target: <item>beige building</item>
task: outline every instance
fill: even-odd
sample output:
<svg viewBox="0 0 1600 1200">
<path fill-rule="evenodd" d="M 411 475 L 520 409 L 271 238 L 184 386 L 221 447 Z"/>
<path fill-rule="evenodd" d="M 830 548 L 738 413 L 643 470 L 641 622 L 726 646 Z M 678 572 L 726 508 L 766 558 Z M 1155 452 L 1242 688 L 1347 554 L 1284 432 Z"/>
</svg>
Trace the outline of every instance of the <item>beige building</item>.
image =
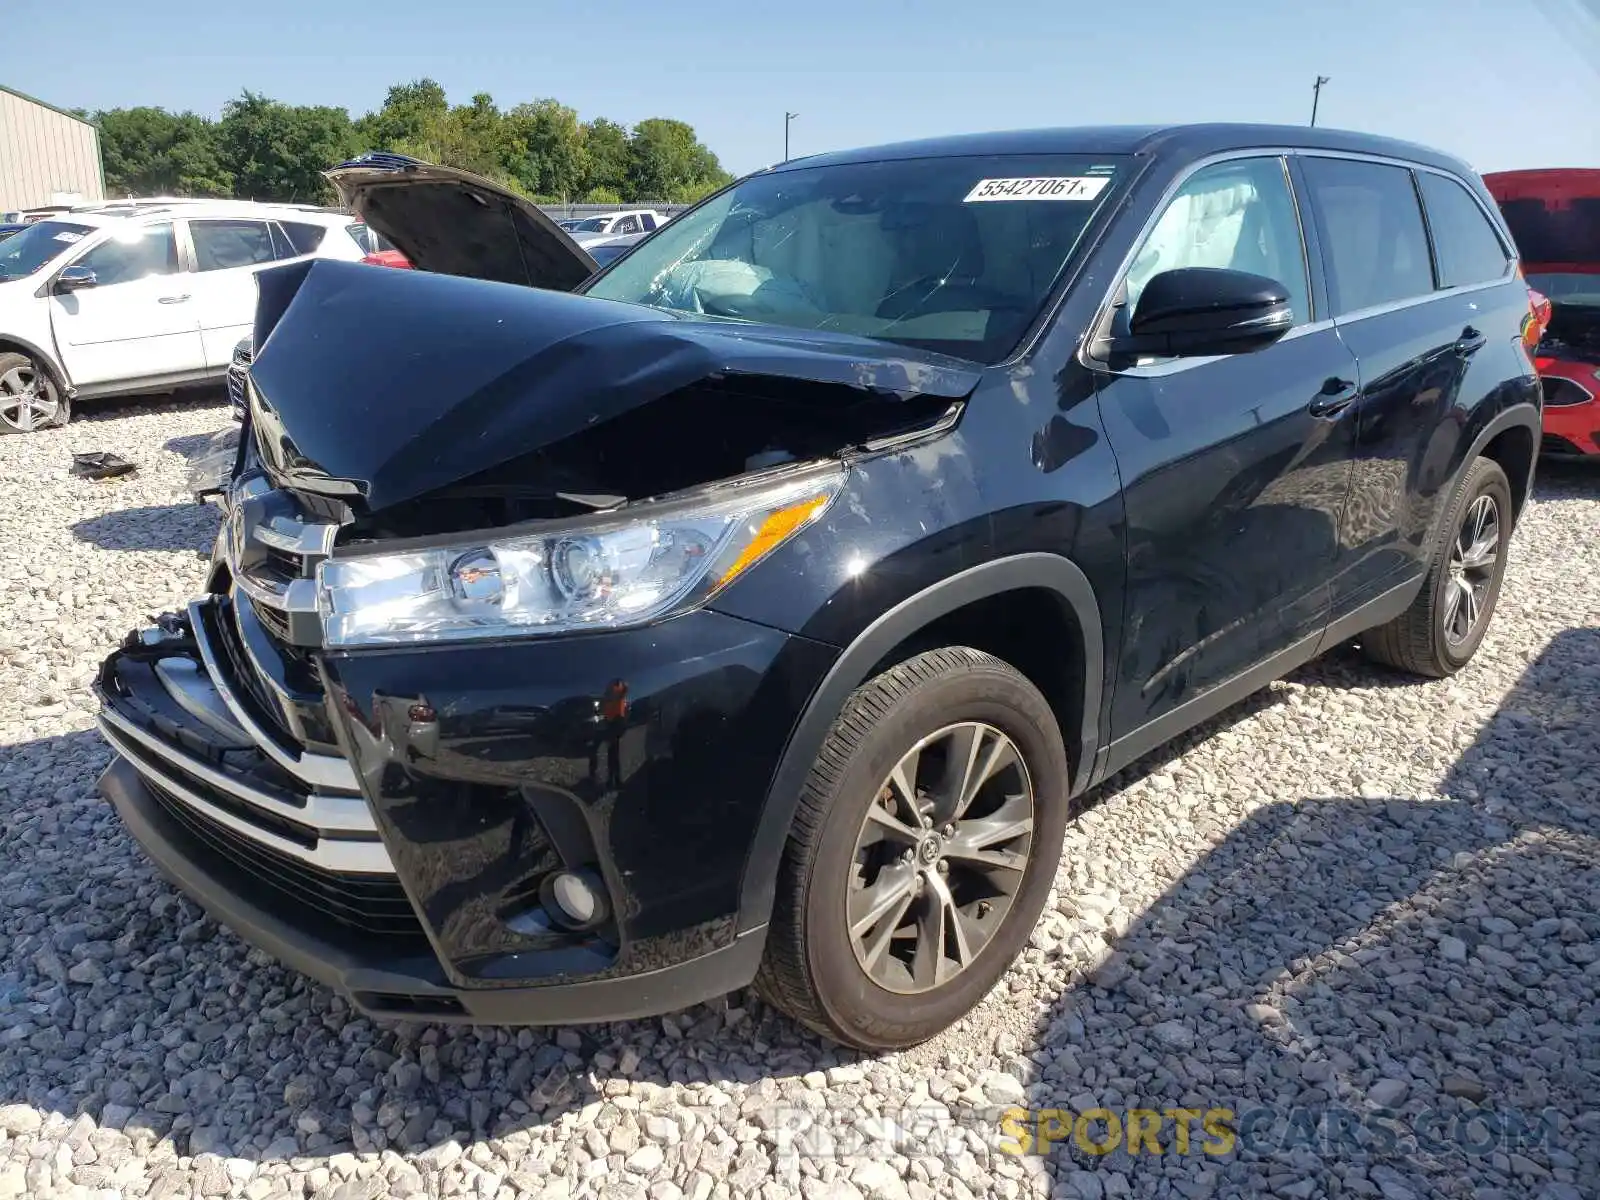
<svg viewBox="0 0 1600 1200">
<path fill-rule="evenodd" d="M 98 201 L 104 199 L 104 183 L 98 132 L 92 124 L 68 112 L 0 85 L 0 212 L 48 206 Z"/>
</svg>

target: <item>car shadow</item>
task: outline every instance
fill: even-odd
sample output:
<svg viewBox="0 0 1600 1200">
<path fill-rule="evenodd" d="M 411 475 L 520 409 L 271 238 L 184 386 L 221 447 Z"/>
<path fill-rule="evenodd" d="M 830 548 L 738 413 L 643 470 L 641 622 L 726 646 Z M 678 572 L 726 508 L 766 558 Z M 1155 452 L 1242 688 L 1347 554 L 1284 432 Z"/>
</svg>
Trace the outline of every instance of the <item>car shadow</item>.
<svg viewBox="0 0 1600 1200">
<path fill-rule="evenodd" d="M 1600 991 L 1600 794 L 1595 785 L 1600 736 L 1591 705 L 1600 684 L 1600 628 L 1575 628 L 1556 637 L 1437 786 L 1438 799 L 1311 796 L 1258 808 L 1119 935 L 1105 930 L 1109 954 L 1041 1016 L 1033 1030 L 1032 1103 L 1043 1109 L 1106 1109 L 1125 1121 L 1129 1109 L 1225 1110 L 1250 1129 L 1213 1157 L 1195 1123 L 1189 1156 L 1178 1151 L 1175 1119 L 1151 1118 L 1163 1136 L 1090 1154 L 1071 1139 L 1053 1148 L 1050 1164 L 1061 1197 L 1144 1194 L 1164 1178 L 1181 1183 L 1174 1195 L 1457 1195 L 1470 1163 L 1474 1181 L 1498 1172 L 1508 1196 L 1600 1177 L 1600 1128 L 1591 1111 L 1600 1079 L 1600 1042 L 1593 1033 Z M 1099 1118 L 1086 1133 L 1091 1148 L 1109 1146 L 1112 1126 Z M 1080 919 L 1105 926 L 1092 906 Z"/>
<path fill-rule="evenodd" d="M 171 438 L 164 445 L 164 449 L 186 458 L 207 445 L 220 430 L 209 433 L 182 435 Z"/>
<path fill-rule="evenodd" d="M 74 522 L 70 527 L 76 538 L 108 550 L 127 551 L 172 550 L 209 554 L 219 521 L 219 512 L 214 506 L 197 502 L 176 504 L 139 506 L 116 510 Z"/>
</svg>

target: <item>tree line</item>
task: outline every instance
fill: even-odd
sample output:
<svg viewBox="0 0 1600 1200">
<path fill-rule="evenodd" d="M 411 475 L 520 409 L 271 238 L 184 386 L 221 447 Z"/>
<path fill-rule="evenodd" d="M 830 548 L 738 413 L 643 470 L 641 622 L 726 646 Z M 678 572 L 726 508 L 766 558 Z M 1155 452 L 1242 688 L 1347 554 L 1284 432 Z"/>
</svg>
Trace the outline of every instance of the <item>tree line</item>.
<svg viewBox="0 0 1600 1200">
<path fill-rule="evenodd" d="M 383 150 L 471 171 L 543 203 L 649 201 L 692 202 L 731 178 L 688 123 L 653 117 L 630 127 L 602 118 L 581 122 L 575 110 L 549 98 L 500 109 L 489 94 L 476 94 L 468 104 L 451 105 L 442 86 L 428 78 L 390 87 L 382 108 L 353 119 L 344 107 L 288 105 L 249 91 L 226 104 L 219 120 L 147 106 L 99 111 L 89 117 L 99 127 L 107 196 L 158 195 L 227 197 L 286 202 L 328 202 L 333 195 L 321 172 L 364 151 Z"/>
</svg>

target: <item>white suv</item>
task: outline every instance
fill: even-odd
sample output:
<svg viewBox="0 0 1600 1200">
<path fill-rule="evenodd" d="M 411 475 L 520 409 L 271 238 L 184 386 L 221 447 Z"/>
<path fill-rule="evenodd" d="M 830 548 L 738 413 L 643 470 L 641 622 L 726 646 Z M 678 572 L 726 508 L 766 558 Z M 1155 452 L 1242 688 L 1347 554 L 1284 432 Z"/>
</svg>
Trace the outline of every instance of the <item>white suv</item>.
<svg viewBox="0 0 1600 1200">
<path fill-rule="evenodd" d="M 18 433 L 67 423 L 73 399 L 159 390 L 222 379 L 240 339 L 249 334 L 256 303 L 255 274 L 261 267 L 301 257 L 330 257 L 358 261 L 367 255 L 365 226 L 343 213 L 309 207 L 226 201 L 161 200 L 112 203 L 65 212 L 39 222 L 0 243 L 0 433 Z"/>
<path fill-rule="evenodd" d="M 666 218 L 654 210 L 637 209 L 619 211 L 587 218 L 575 222 L 566 232 L 580 245 L 624 235 L 641 234 L 652 232 L 666 222 Z"/>
</svg>

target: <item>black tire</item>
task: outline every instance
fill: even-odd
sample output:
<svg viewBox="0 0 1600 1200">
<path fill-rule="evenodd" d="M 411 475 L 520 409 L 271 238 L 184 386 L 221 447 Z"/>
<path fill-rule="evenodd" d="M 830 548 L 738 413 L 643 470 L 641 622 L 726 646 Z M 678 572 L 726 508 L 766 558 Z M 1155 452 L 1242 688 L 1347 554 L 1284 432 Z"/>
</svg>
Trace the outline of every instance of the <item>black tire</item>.
<svg viewBox="0 0 1600 1200">
<path fill-rule="evenodd" d="M 13 352 L 0 353 L 0 434 L 20 434 L 67 424 L 71 415 L 71 401 L 48 370 L 27 355 Z M 38 401 L 21 404 L 19 388 L 31 387 Z"/>
<path fill-rule="evenodd" d="M 862 1050 L 885 1051 L 919 1044 L 957 1021 L 986 995 L 1024 947 L 1044 905 L 1059 862 L 1069 810 L 1069 769 L 1061 732 L 1048 701 L 1019 671 L 993 656 L 964 646 L 923 652 L 868 681 L 852 694 L 835 722 L 804 787 L 780 869 L 764 961 L 755 985 L 764 998 L 822 1035 Z M 1033 789 L 1032 830 L 1021 877 L 1002 917 L 965 969 L 928 990 L 907 994 L 882 986 L 868 974 L 853 947 L 845 916 L 860 830 L 892 769 L 918 741 L 957 722 L 981 722 L 1011 740 Z"/>
<path fill-rule="evenodd" d="M 1508 479 L 1498 464 L 1486 458 L 1477 458 L 1463 475 L 1441 527 L 1425 582 L 1414 603 L 1400 617 L 1363 635 L 1361 642 L 1365 655 L 1386 665 L 1424 677 L 1442 679 L 1460 670 L 1473 657 L 1490 623 L 1504 575 L 1507 549 L 1513 526 L 1513 501 Z M 1460 573 L 1456 548 L 1466 523 L 1485 496 L 1494 509 L 1497 531 L 1494 561 L 1481 580 L 1485 586 L 1476 619 L 1462 638 L 1453 637 L 1446 624 L 1458 614 L 1450 599 Z"/>
</svg>

